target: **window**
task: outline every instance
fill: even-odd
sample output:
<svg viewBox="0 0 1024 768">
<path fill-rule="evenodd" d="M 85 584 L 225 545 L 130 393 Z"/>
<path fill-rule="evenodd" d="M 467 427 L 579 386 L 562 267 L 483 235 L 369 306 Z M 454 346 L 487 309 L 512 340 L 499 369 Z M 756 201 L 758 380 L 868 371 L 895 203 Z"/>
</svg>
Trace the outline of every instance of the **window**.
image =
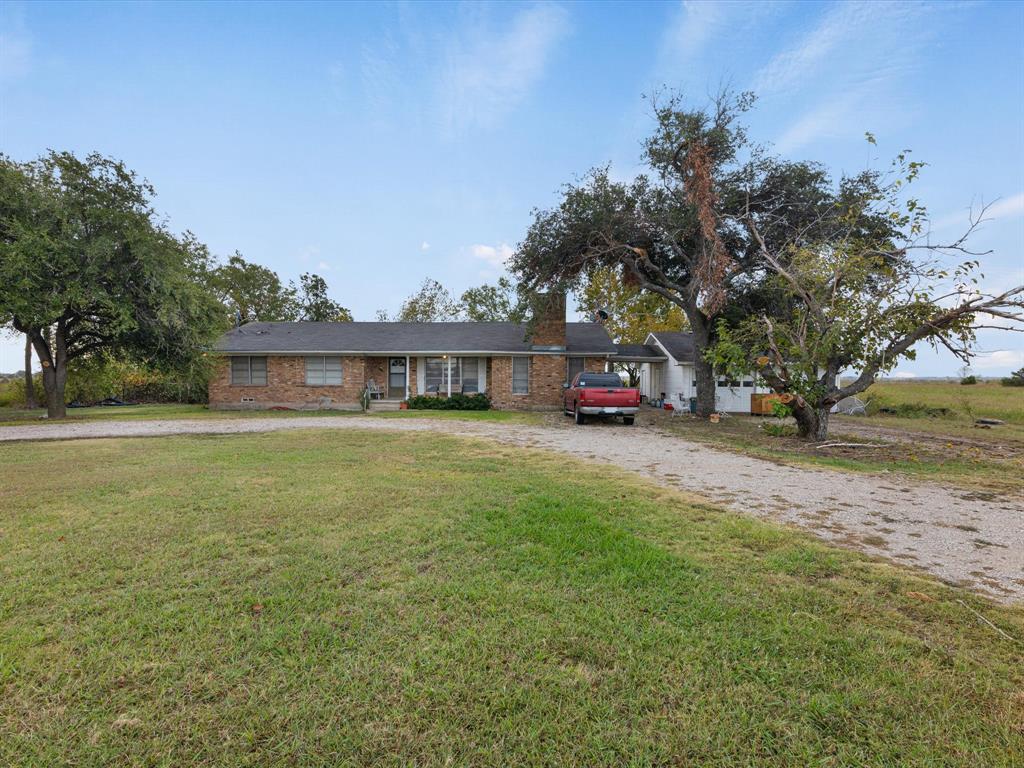
<svg viewBox="0 0 1024 768">
<path fill-rule="evenodd" d="M 251 385 L 262 386 L 267 384 L 267 357 L 231 357 L 231 385 Z"/>
<path fill-rule="evenodd" d="M 465 393 L 475 393 L 479 392 L 478 358 L 473 357 L 471 358 L 459 358 L 459 363 L 461 372 L 462 390 Z"/>
<path fill-rule="evenodd" d="M 742 386 L 746 388 L 752 388 L 754 385 L 754 381 L 749 379 L 742 381 Z"/>
<path fill-rule="evenodd" d="M 428 393 L 439 392 L 446 395 L 449 390 L 449 375 L 450 377 L 450 391 L 454 393 L 462 391 L 463 384 L 474 387 L 465 391 L 478 392 L 478 369 L 477 358 L 429 357 L 425 361 L 425 386 Z"/>
<path fill-rule="evenodd" d="M 577 375 L 583 372 L 585 368 L 585 358 L 579 357 L 571 357 L 567 359 L 567 382 L 571 385 Z"/>
<path fill-rule="evenodd" d="M 307 356 L 305 360 L 306 376 L 306 384 L 311 386 L 342 385 L 342 366 L 340 357 Z"/>
<path fill-rule="evenodd" d="M 622 387 L 623 382 L 620 376 L 614 373 L 588 373 L 581 375 L 578 383 L 578 387 L 585 388 L 607 388 L 611 387 L 615 388 Z"/>
<path fill-rule="evenodd" d="M 528 357 L 512 357 L 512 394 L 521 395 L 525 395 L 529 393 L 529 382 L 530 360 Z"/>
</svg>

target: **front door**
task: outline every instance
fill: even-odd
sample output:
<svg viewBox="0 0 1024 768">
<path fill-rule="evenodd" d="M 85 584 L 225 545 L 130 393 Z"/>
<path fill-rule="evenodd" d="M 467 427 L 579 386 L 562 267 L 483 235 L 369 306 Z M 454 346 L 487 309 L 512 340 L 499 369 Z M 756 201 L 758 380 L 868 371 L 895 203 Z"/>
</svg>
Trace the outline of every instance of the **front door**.
<svg viewBox="0 0 1024 768">
<path fill-rule="evenodd" d="M 389 359 L 388 372 L 388 388 L 387 395 L 388 399 L 404 399 L 406 395 L 406 359 L 403 357 L 394 357 Z"/>
</svg>

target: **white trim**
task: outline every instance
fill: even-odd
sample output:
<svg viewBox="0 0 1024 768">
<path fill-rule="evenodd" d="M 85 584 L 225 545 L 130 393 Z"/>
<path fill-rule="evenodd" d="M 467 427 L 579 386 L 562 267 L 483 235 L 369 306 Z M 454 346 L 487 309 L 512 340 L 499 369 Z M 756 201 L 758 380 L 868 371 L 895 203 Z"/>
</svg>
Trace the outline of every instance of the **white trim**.
<svg viewBox="0 0 1024 768">
<path fill-rule="evenodd" d="M 234 356 L 302 356 L 306 355 L 315 356 L 319 355 L 332 356 L 380 357 L 408 355 L 469 357 L 476 356 L 517 356 L 530 357 L 535 356 L 590 357 L 614 360 L 614 354 L 606 351 L 560 351 L 556 352 L 546 351 L 445 350 L 432 351 L 416 350 L 371 351 L 352 351 L 328 349 L 329 350 L 290 350 L 286 351 L 272 350 L 255 350 L 251 351 L 233 350 L 212 350 L 210 354 L 227 357 Z"/>
<path fill-rule="evenodd" d="M 484 357 L 478 357 L 478 391 L 485 394 L 487 391 L 487 378 L 486 371 L 488 358 Z"/>
<path fill-rule="evenodd" d="M 408 400 L 409 396 L 410 359 L 408 355 L 406 355 L 405 378 L 405 397 L 404 399 Z"/>
</svg>

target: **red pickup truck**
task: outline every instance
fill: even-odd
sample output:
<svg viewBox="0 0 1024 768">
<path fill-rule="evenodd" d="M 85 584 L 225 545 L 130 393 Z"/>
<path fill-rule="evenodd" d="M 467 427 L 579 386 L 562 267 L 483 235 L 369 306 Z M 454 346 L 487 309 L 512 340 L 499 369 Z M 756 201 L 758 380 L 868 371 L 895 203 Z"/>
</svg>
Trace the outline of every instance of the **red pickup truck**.
<svg viewBox="0 0 1024 768">
<path fill-rule="evenodd" d="M 592 373 L 584 372 L 577 375 L 571 384 L 567 385 L 563 393 L 563 406 L 565 414 L 574 416 L 576 424 L 583 424 L 587 416 L 621 416 L 625 425 L 632 425 L 640 404 L 640 393 L 638 389 L 623 387 L 620 377 L 613 373 Z"/>
</svg>

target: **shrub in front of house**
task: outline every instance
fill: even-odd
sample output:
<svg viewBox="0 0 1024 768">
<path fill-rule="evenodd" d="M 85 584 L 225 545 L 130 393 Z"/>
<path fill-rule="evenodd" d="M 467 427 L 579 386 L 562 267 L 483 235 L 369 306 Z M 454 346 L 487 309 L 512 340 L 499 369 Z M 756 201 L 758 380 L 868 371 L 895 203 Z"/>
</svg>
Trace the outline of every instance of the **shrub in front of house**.
<svg viewBox="0 0 1024 768">
<path fill-rule="evenodd" d="M 459 410 L 482 411 L 490 409 L 491 403 L 487 395 L 482 393 L 472 394 L 455 393 L 447 397 L 442 397 L 430 395 L 411 396 L 407 401 L 409 409 L 417 410 L 421 409 L 428 410 Z"/>
</svg>

